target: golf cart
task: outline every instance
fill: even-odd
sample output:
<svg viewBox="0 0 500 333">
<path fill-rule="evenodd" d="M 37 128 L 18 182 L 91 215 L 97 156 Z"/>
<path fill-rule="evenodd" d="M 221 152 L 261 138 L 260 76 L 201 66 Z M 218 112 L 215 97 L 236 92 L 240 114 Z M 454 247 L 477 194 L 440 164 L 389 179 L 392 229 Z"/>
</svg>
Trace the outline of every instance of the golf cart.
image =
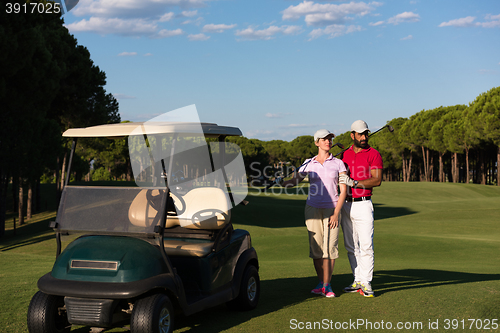
<svg viewBox="0 0 500 333">
<path fill-rule="evenodd" d="M 72 325 L 91 326 L 91 332 L 100 332 L 107 328 L 129 324 L 132 333 L 161 332 L 173 332 L 175 315 L 182 313 L 187 316 L 207 308 L 226 303 L 232 308 L 250 310 L 256 307 L 259 299 L 260 287 L 258 258 L 247 231 L 233 228 L 230 208 L 245 202 L 246 186 L 242 180 L 246 178 L 242 156 L 237 146 L 225 141 L 225 137 L 242 135 L 238 128 L 205 123 L 147 122 L 113 124 L 67 130 L 62 136 L 74 139 L 69 164 L 72 160 L 77 139 L 102 138 L 128 139 L 130 159 L 135 181 L 134 186 L 77 186 L 68 184 L 71 171 L 68 171 L 56 219 L 51 225 L 56 234 L 57 256 L 52 271 L 38 279 L 38 291 L 29 304 L 27 319 L 29 333 L 46 333 L 69 332 Z M 61 252 L 63 237 L 75 238 Z"/>
</svg>

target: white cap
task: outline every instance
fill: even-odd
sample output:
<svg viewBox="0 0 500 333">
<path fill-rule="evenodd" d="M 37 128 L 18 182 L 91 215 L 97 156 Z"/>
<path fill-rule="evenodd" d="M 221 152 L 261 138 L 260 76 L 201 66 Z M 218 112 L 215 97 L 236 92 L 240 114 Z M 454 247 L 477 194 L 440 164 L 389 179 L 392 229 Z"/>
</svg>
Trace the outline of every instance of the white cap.
<svg viewBox="0 0 500 333">
<path fill-rule="evenodd" d="M 321 129 L 317 131 L 316 132 L 314 135 L 314 141 L 316 141 L 320 139 L 324 138 L 328 136 L 332 136 L 332 138 L 336 136 L 335 135 L 329 131 L 325 129 Z"/>
<path fill-rule="evenodd" d="M 362 120 L 356 120 L 351 126 L 351 132 L 353 132 L 362 133 L 366 131 L 370 132 L 370 131 L 366 122 Z"/>
</svg>

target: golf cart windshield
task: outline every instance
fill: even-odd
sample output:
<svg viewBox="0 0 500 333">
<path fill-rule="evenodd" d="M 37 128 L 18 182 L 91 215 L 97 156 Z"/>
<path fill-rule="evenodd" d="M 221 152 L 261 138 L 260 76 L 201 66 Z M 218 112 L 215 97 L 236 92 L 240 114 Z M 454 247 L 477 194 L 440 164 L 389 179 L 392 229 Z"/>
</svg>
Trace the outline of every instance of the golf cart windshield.
<svg viewBox="0 0 500 333">
<path fill-rule="evenodd" d="M 136 186 L 131 187 L 73 186 L 66 186 L 63 192 L 56 222 L 58 230 L 104 233 L 154 233 L 156 228 L 166 216 L 165 228 L 177 226 L 194 229 L 202 229 L 206 226 L 212 229 L 217 229 L 228 223 L 230 218 L 230 209 L 242 201 L 247 195 L 245 170 L 242 155 L 238 146 L 225 140 L 227 129 L 213 124 L 184 124 L 180 123 L 161 127 L 156 124 L 140 124 L 133 126 L 127 123 L 127 130 L 117 130 L 118 126 L 107 125 L 115 131 L 115 136 L 128 135 L 129 154 Z M 92 128 L 92 132 L 84 129 L 70 130 L 64 135 L 82 137 L 91 136 L 103 136 L 110 137 L 109 132 Z"/>
</svg>

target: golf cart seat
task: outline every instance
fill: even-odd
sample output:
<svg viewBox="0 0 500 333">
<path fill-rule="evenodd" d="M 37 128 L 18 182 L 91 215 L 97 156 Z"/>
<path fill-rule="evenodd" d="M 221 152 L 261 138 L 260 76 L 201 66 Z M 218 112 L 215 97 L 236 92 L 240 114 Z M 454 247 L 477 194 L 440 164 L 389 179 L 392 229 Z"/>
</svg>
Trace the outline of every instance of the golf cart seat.
<svg viewBox="0 0 500 333">
<path fill-rule="evenodd" d="M 191 256 L 202 257 L 207 255 L 214 247 L 214 237 L 212 236 L 204 240 L 200 240 L 200 232 L 207 231 L 207 235 L 211 235 L 227 226 L 230 222 L 230 203 L 227 195 L 222 189 L 213 187 L 193 188 L 182 197 L 185 204 L 185 211 L 179 215 L 167 216 L 165 236 L 170 238 L 163 244 L 168 255 L 181 256 Z M 129 219 L 132 224 L 136 226 L 149 228 L 158 223 L 158 212 L 147 199 L 147 189 L 143 189 L 135 198 L 129 208 Z M 174 201 L 178 206 L 182 206 L 182 201 L 173 195 Z M 169 237 L 169 230 L 175 230 L 175 237 Z M 193 239 L 190 239 L 190 229 L 193 234 Z M 179 235 L 179 229 L 183 232 Z"/>
</svg>

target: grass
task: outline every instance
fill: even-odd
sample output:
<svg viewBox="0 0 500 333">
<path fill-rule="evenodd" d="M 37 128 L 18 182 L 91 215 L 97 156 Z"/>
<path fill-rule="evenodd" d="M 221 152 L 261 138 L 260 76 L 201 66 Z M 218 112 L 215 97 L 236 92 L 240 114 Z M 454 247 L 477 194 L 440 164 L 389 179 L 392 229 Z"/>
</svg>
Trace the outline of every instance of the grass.
<svg viewBox="0 0 500 333">
<path fill-rule="evenodd" d="M 394 331 L 428 332 L 431 324 L 441 332 L 456 323 L 459 331 L 468 330 L 470 324 L 475 331 L 494 332 L 494 325 L 489 324 L 489 329 L 476 330 L 487 324 L 487 320 L 500 319 L 500 187 L 467 184 L 413 183 L 386 183 L 375 190 L 373 199 L 375 208 L 375 247 L 376 261 L 373 285 L 376 298 L 365 298 L 357 294 L 342 294 L 341 289 L 353 281 L 342 240 L 339 245 L 341 257 L 337 260 L 332 281 L 334 290 L 339 297 L 332 299 L 311 295 L 310 291 L 317 282 L 311 260 L 308 256 L 307 234 L 303 220 L 303 214 L 305 195 L 266 195 L 252 190 L 247 198 L 249 206 L 237 206 L 233 213 L 234 226 L 249 230 L 259 256 L 262 293 L 258 308 L 249 312 L 235 312 L 221 306 L 187 317 L 179 317 L 176 324 L 177 332 L 281 332 L 328 329 L 346 332 L 371 332 L 391 324 Z M 0 241 L 0 332 L 26 332 L 26 311 L 32 295 L 37 291 L 36 280 L 51 269 L 56 248 L 54 237 L 47 223 L 55 217 L 53 212 L 38 214 L 26 225 L 17 229 L 17 236 L 10 233 Z M 73 328 L 72 332 L 90 332 L 88 327 Z M 399 321 L 408 329 L 396 330 Z M 127 329 L 116 328 L 109 332 L 127 332 Z M 353 329 L 352 323 L 361 324 Z"/>
</svg>

